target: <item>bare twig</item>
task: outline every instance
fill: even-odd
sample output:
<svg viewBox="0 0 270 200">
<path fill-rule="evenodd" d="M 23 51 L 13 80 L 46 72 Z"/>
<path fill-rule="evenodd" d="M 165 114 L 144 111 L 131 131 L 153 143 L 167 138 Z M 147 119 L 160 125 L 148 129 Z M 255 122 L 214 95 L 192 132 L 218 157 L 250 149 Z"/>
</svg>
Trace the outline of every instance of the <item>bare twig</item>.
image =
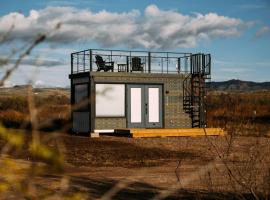
<svg viewBox="0 0 270 200">
<path fill-rule="evenodd" d="M 227 159 L 224 159 L 222 155 L 219 151 L 215 144 L 213 144 L 211 140 L 208 137 L 206 131 L 206 130 L 204 127 L 205 136 L 210 145 L 214 148 L 215 152 L 218 157 L 222 162 L 226 169 L 230 177 L 232 177 L 234 181 L 235 181 L 241 186 L 251 192 L 251 193 L 254 197 L 256 200 L 260 199 L 259 198 L 254 191 L 252 187 L 248 186 L 246 182 L 243 181 L 238 179 L 234 174 L 232 171 L 232 170 L 229 166 L 226 160 Z"/>
<path fill-rule="evenodd" d="M 26 51 L 23 52 L 16 61 L 13 67 L 7 70 L 4 75 L 2 79 L 0 81 L 0 87 L 4 85 L 5 82 L 11 75 L 19 66 L 24 58 L 30 54 L 31 52 L 35 47 L 46 39 L 46 35 L 42 34 L 44 35 L 40 35 L 26 50 Z"/>
<path fill-rule="evenodd" d="M 175 170 L 175 174 L 177 178 L 177 182 L 180 182 L 179 170 L 181 163 L 181 159 L 180 161 L 179 159 L 178 164 Z"/>
<path fill-rule="evenodd" d="M 7 32 L 1 35 L 0 36 L 0 44 L 6 40 L 7 40 L 7 39 L 11 32 L 14 28 L 15 27 L 14 24 L 14 22 L 10 27 Z"/>
</svg>

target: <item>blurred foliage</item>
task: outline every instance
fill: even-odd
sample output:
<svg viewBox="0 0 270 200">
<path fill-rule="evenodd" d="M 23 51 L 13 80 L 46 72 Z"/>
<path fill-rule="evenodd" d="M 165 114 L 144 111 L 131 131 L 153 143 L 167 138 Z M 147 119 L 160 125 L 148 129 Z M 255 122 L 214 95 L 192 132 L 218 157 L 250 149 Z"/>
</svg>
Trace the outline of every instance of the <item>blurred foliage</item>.
<svg viewBox="0 0 270 200">
<path fill-rule="evenodd" d="M 0 123 L 0 138 L 1 138 L 5 141 L 10 145 L 16 147 L 22 147 L 22 146 L 24 142 L 24 138 L 23 131 L 21 130 L 17 130 L 9 131 L 4 127 Z"/>
<path fill-rule="evenodd" d="M 59 95 L 57 90 L 53 90 L 52 93 L 47 92 L 46 95 L 39 96 L 39 90 L 32 88 L 32 77 L 28 80 L 30 85 L 24 86 L 16 86 L 13 88 L 2 88 L 15 71 L 19 68 L 23 60 L 30 55 L 35 48 L 61 27 L 61 23 L 57 23 L 55 27 L 49 32 L 39 34 L 19 46 L 14 45 L 5 50 L 7 53 L 6 57 L 0 59 L 1 74 L 0 83 L 0 169 L 0 199 L 84 199 L 84 195 L 80 192 L 69 190 L 68 179 L 64 172 L 64 157 L 58 141 L 54 142 L 58 144 L 53 149 L 45 142 L 49 142 L 41 137 L 37 129 L 40 123 L 47 121 L 47 125 L 53 124 L 55 119 L 65 121 L 69 119 L 69 100 L 68 95 Z M 0 45 L 5 43 L 14 26 L 11 24 L 10 28 L 4 33 L 0 34 Z M 39 177 L 52 174 L 58 178 L 44 184 L 39 181 Z M 19 159 L 19 154 L 25 154 L 27 159 Z M 9 62 L 12 58 L 15 62 Z M 51 140 L 57 140 L 54 136 Z M 21 129 L 10 129 L 12 127 Z"/>
<path fill-rule="evenodd" d="M 0 100 L 0 110 L 4 111 L 5 110 L 14 110 L 20 112 L 24 112 L 28 113 L 29 112 L 27 99 L 25 97 L 21 96 L 14 96 L 10 97 L 1 97 Z"/>
<path fill-rule="evenodd" d="M 49 148 L 48 146 L 41 144 L 37 142 L 33 141 L 30 145 L 29 150 L 31 154 L 34 158 L 36 158 L 40 159 L 46 163 L 50 164 L 51 167 L 53 167 L 53 169 L 57 169 L 58 170 L 63 168 L 63 163 L 64 159 L 62 154 L 56 149 Z"/>
<path fill-rule="evenodd" d="M 48 141 L 38 137 L 39 139 L 35 137 L 29 137 L 28 133 L 21 130 L 8 129 L 0 124 L 0 141 L 1 143 L 0 148 L 1 152 L 0 157 L 0 199 L 9 199 L 12 195 L 12 199 L 68 199 L 84 199 L 87 197 L 82 192 L 70 190 L 68 178 L 65 174 L 64 167 L 64 157 L 60 148 L 54 148 L 44 142 Z M 43 184 L 38 177 L 46 176 L 49 174 L 58 177 L 50 180 L 44 179 L 50 183 Z M 18 159 L 18 156 L 21 152 L 29 154 L 30 159 Z"/>
</svg>

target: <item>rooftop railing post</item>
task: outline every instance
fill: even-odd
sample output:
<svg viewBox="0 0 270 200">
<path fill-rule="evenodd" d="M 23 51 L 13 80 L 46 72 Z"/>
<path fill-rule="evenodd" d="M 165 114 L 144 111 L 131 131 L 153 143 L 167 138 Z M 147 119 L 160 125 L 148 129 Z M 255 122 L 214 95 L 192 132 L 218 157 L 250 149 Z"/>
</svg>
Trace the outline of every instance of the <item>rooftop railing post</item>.
<svg viewBox="0 0 270 200">
<path fill-rule="evenodd" d="M 199 54 L 196 54 L 194 58 L 195 60 L 195 64 L 193 70 L 195 71 L 192 71 L 196 74 L 198 70 L 198 56 L 197 55 Z"/>
<path fill-rule="evenodd" d="M 197 75 L 200 71 L 200 55 L 199 53 L 197 57 L 196 55 L 197 61 L 197 65 L 196 63 L 197 67 L 197 73 L 196 71 Z"/>
<path fill-rule="evenodd" d="M 209 75 L 211 75 L 211 54 L 209 54 Z"/>
<path fill-rule="evenodd" d="M 205 65 L 205 54 L 203 54 L 202 57 L 202 70 L 204 76 L 206 70 Z"/>
<path fill-rule="evenodd" d="M 112 62 L 112 49 L 110 52 L 110 62 Z"/>
<path fill-rule="evenodd" d="M 79 71 L 79 52 L 77 55 L 77 74 Z"/>
<path fill-rule="evenodd" d="M 71 53 L 71 74 L 73 74 L 73 53 Z"/>
<path fill-rule="evenodd" d="M 178 73 L 180 73 L 181 67 L 180 65 L 181 61 L 180 63 L 180 58 L 177 58 L 178 63 L 177 67 L 178 65 Z"/>
<path fill-rule="evenodd" d="M 190 74 L 192 74 L 192 70 L 193 60 L 193 56 L 191 54 L 190 59 Z"/>
<path fill-rule="evenodd" d="M 199 56 L 195 56 L 197 57 L 197 74 L 199 72 L 200 74 L 200 53 Z"/>
<path fill-rule="evenodd" d="M 162 72 L 163 74 L 163 58 L 161 58 L 161 62 Z"/>
<path fill-rule="evenodd" d="M 148 52 L 148 73 L 151 73 L 151 52 Z"/>
<path fill-rule="evenodd" d="M 195 72 L 196 74 L 197 68 L 197 53 L 194 57 L 193 70 L 192 68 L 194 74 Z"/>
<path fill-rule="evenodd" d="M 86 65 L 85 60 L 85 52 L 84 50 L 83 59 L 83 72 L 85 72 L 85 63 Z"/>
<path fill-rule="evenodd" d="M 112 62 L 112 50 L 110 50 L 110 62 Z M 113 66 L 112 72 L 114 72 L 114 63 Z"/>
<path fill-rule="evenodd" d="M 185 73 L 188 73 L 188 56 L 187 58 L 185 53 Z M 191 55 L 189 55 L 189 59 L 191 60 Z"/>
<path fill-rule="evenodd" d="M 193 55 L 192 64 L 192 69 L 191 67 L 192 74 L 195 73 L 196 67 L 196 54 Z"/>
<path fill-rule="evenodd" d="M 129 56 L 126 56 L 127 69 L 127 72 L 129 72 Z"/>
<path fill-rule="evenodd" d="M 89 56 L 90 56 L 89 60 L 90 68 L 90 73 L 92 70 L 92 50 L 90 48 L 89 52 Z"/>
<path fill-rule="evenodd" d="M 148 71 L 146 69 L 147 56 L 144 56 L 144 65 L 145 65 L 144 69 L 145 67 L 144 72 Z"/>
<path fill-rule="evenodd" d="M 167 75 L 169 70 L 168 69 L 169 65 L 168 67 L 169 62 L 168 64 L 169 61 L 168 56 L 168 51 L 166 54 L 167 67 Z"/>
<path fill-rule="evenodd" d="M 199 64 L 200 74 L 201 76 L 202 68 L 202 54 L 200 52 L 199 60 Z"/>
<path fill-rule="evenodd" d="M 132 73 L 131 59 L 132 61 L 131 55 L 131 51 L 129 51 L 129 62 L 130 70 Z"/>
</svg>

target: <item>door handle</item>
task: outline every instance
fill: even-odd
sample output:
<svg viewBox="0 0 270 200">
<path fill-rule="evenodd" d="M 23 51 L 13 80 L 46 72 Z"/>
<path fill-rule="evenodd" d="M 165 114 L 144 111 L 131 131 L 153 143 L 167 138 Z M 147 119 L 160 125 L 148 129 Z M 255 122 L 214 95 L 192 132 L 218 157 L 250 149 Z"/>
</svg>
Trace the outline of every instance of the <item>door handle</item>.
<svg viewBox="0 0 270 200">
<path fill-rule="evenodd" d="M 146 116 L 148 112 L 148 105 L 149 104 L 145 103 L 145 112 Z"/>
</svg>

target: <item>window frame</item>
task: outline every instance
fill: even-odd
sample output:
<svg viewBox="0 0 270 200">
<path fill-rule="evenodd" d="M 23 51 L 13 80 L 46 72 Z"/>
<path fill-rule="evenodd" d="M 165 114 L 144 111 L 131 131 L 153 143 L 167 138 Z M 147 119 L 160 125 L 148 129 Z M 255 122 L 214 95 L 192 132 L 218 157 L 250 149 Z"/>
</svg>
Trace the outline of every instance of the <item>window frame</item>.
<svg viewBox="0 0 270 200">
<path fill-rule="evenodd" d="M 90 102 L 89 104 L 90 98 L 89 100 L 90 96 L 90 86 L 88 82 L 83 82 L 85 83 L 79 83 L 73 84 L 74 90 L 73 104 L 76 108 L 76 104 L 80 103 L 78 102 L 76 102 L 76 86 L 81 85 L 86 85 L 87 87 L 86 86 L 87 90 L 87 98 L 85 99 L 88 99 L 88 103 L 85 106 L 77 108 L 74 109 L 75 112 L 89 111 L 90 109 Z"/>
</svg>

